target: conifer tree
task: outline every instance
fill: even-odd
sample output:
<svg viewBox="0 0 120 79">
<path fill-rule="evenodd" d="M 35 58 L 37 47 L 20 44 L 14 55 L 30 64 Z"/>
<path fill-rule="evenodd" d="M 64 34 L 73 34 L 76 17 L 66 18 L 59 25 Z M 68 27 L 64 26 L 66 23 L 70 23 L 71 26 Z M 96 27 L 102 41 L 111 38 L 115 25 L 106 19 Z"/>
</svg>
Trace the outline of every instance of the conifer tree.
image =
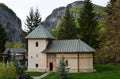
<svg viewBox="0 0 120 79">
<path fill-rule="evenodd" d="M 10 62 L 12 57 L 11 56 L 11 51 L 9 49 L 7 52 L 6 58 L 6 62 Z"/>
<path fill-rule="evenodd" d="M 7 39 L 7 34 L 4 29 L 4 28 L 0 23 L 0 53 L 4 53 L 3 52 L 5 49 L 5 44 L 8 38 Z"/>
<path fill-rule="evenodd" d="M 96 13 L 94 11 L 94 7 L 91 1 L 89 0 L 85 0 L 84 3 L 84 5 L 82 9 L 79 14 L 80 14 L 78 20 L 79 27 L 78 31 L 78 35 L 76 36 L 80 36 L 78 37 L 89 45 L 95 48 L 98 46 L 99 39 L 98 41 L 99 36 L 97 30 L 98 32 L 97 28 L 98 26 L 98 22 L 96 17 Z"/>
<path fill-rule="evenodd" d="M 68 71 L 66 71 L 66 65 L 64 59 L 65 59 L 63 55 L 60 59 L 57 69 L 57 75 L 58 79 L 69 79 L 70 77 L 68 73 Z"/>
<path fill-rule="evenodd" d="M 34 28 L 41 24 L 41 17 L 38 9 L 34 10 L 36 11 L 34 12 L 33 8 L 31 8 L 29 14 L 26 19 L 26 23 L 24 24 L 27 26 L 25 26 L 28 30 L 30 32 L 34 29 L 36 29 Z"/>
<path fill-rule="evenodd" d="M 16 54 L 14 52 L 13 55 L 11 57 L 11 61 L 14 62 L 14 65 L 16 69 L 17 75 L 20 75 L 18 76 L 23 75 L 23 69 L 21 65 L 20 60 L 19 62 L 16 58 Z"/>
<path fill-rule="evenodd" d="M 62 19 L 61 22 L 58 27 L 59 27 L 57 38 L 60 39 L 75 39 L 76 37 L 76 23 L 74 18 L 70 12 L 68 11 L 70 10 L 66 10 L 65 14 Z"/>
<path fill-rule="evenodd" d="M 41 21 L 41 17 L 38 9 L 37 8 L 34 12 L 33 8 L 31 8 L 29 14 L 26 19 L 25 25 L 27 25 L 25 27 L 27 32 L 24 32 L 22 33 L 23 37 L 21 38 L 23 38 L 29 33 L 33 30 L 38 26 L 41 24 L 42 24 Z M 24 39 L 22 40 L 24 44 L 24 48 L 26 48 L 27 50 L 28 44 L 28 43 L 26 39 Z"/>
</svg>

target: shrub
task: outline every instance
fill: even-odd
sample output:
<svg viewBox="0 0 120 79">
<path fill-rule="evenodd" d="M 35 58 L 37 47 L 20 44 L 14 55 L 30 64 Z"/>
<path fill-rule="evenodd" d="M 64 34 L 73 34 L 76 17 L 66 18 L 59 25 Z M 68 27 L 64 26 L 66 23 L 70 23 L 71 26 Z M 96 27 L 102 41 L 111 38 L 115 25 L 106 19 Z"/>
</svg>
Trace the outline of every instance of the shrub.
<svg viewBox="0 0 120 79">
<path fill-rule="evenodd" d="M 0 66 L 0 79 L 14 79 L 16 75 L 16 70 L 14 65 L 13 62 L 11 62 L 8 64 L 2 63 L 1 61 Z"/>
</svg>

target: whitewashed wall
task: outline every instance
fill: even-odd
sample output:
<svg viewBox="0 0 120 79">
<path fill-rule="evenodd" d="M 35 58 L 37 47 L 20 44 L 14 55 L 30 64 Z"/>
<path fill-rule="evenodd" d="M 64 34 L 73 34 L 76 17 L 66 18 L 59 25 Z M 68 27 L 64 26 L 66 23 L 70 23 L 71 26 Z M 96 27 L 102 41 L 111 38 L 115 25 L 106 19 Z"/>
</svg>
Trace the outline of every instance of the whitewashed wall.
<svg viewBox="0 0 120 79">
<path fill-rule="evenodd" d="M 41 53 L 46 47 L 48 43 L 48 40 L 44 39 L 28 39 L 28 71 L 45 71 L 47 69 L 46 66 L 46 54 L 42 53 Z M 36 42 L 38 42 L 38 47 L 36 47 Z M 38 67 L 36 67 L 36 64 L 38 64 Z"/>
</svg>

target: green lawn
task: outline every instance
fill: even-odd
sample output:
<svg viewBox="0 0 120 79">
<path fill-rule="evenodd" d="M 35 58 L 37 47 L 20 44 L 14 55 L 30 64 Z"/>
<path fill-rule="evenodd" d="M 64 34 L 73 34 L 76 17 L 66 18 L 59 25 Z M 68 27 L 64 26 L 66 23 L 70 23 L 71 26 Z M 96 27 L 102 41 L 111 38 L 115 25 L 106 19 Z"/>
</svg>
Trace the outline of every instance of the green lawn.
<svg viewBox="0 0 120 79">
<path fill-rule="evenodd" d="M 70 73 L 71 78 L 69 79 L 120 79 L 120 64 L 118 65 L 112 65 L 108 64 L 106 65 L 101 64 L 97 65 L 94 65 L 94 66 L 97 71 L 92 73 Z M 56 74 L 57 73 L 52 73 L 50 74 L 44 78 L 42 79 L 57 79 Z"/>
<path fill-rule="evenodd" d="M 30 75 L 30 79 L 33 79 L 32 76 L 39 76 L 45 73 L 43 72 L 25 72 L 25 74 Z"/>
<path fill-rule="evenodd" d="M 45 73 L 43 72 L 25 72 L 25 74 L 29 74 L 31 76 L 39 76 Z"/>
</svg>

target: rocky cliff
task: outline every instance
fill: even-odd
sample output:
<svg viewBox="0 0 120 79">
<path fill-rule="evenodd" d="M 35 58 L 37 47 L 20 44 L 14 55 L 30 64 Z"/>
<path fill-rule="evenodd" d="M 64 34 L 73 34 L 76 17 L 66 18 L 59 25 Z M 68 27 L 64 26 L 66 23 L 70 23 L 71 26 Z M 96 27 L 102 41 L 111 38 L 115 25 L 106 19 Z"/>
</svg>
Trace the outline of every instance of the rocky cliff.
<svg viewBox="0 0 120 79">
<path fill-rule="evenodd" d="M 65 13 L 66 7 L 62 7 L 58 8 L 54 10 L 53 11 L 46 19 L 44 22 L 44 26 L 49 30 L 55 28 L 57 24 Z"/>
<path fill-rule="evenodd" d="M 20 42 L 21 40 L 22 29 L 21 28 L 21 21 L 12 10 L 8 8 L 5 4 L 1 3 L 0 4 L 0 24 L 2 24 L 2 25 L 5 29 L 8 35 L 10 41 L 16 42 Z"/>
</svg>

